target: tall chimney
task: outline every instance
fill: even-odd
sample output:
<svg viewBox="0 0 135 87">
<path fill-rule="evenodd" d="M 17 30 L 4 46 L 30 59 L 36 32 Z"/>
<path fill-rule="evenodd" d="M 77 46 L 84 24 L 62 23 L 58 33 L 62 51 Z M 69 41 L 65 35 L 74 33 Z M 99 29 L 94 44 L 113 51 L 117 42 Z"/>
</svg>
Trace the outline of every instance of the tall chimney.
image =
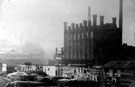
<svg viewBox="0 0 135 87">
<path fill-rule="evenodd" d="M 67 22 L 64 22 L 64 30 L 67 30 Z"/>
<path fill-rule="evenodd" d="M 93 26 L 97 26 L 97 15 L 93 15 Z"/>
<path fill-rule="evenodd" d="M 104 16 L 100 16 L 100 26 L 103 27 L 104 23 Z"/>
<path fill-rule="evenodd" d="M 113 17 L 112 19 L 112 23 L 115 28 L 116 26 L 116 17 Z"/>
<path fill-rule="evenodd" d="M 88 26 L 91 26 L 91 9 L 92 8 L 88 7 Z"/>
<path fill-rule="evenodd" d="M 81 22 L 80 24 L 80 28 L 84 27 L 83 26 Z"/>
<path fill-rule="evenodd" d="M 71 24 L 72 30 L 75 28 L 75 24 L 73 23 Z"/>
<path fill-rule="evenodd" d="M 85 20 L 83 21 L 84 27 L 87 27 L 87 21 Z"/>
<path fill-rule="evenodd" d="M 68 32 L 67 27 L 67 22 L 64 22 L 64 48 L 66 46 L 67 36 L 67 30 Z"/>
<path fill-rule="evenodd" d="M 68 31 L 71 32 L 71 26 L 68 26 Z"/>
<path fill-rule="evenodd" d="M 122 31 L 123 21 L 123 0 L 120 0 L 119 5 L 119 27 Z"/>
</svg>

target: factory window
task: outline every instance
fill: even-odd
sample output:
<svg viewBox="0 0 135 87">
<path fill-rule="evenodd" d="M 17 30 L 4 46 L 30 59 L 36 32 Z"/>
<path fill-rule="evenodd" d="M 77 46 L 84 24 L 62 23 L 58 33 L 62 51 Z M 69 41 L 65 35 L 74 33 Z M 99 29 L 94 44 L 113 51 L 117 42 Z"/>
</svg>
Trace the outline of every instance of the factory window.
<svg viewBox="0 0 135 87">
<path fill-rule="evenodd" d="M 71 46 L 71 42 L 69 42 L 69 46 Z"/>
<path fill-rule="evenodd" d="M 85 53 L 85 57 L 86 59 L 88 55 L 86 54 L 88 53 Z"/>
<path fill-rule="evenodd" d="M 83 60 L 85 58 L 84 54 L 83 56 Z"/>
<path fill-rule="evenodd" d="M 93 32 L 91 32 L 91 38 L 93 38 Z"/>
<path fill-rule="evenodd" d="M 68 56 L 69 51 L 68 49 L 66 53 Z"/>
<path fill-rule="evenodd" d="M 74 56 L 75 60 L 76 58 L 76 53 Z"/>
<path fill-rule="evenodd" d="M 72 38 L 72 33 L 70 36 L 70 41 Z"/>
<path fill-rule="evenodd" d="M 72 58 L 74 58 L 74 54 L 72 52 Z"/>
<path fill-rule="evenodd" d="M 67 48 L 69 44 L 70 43 L 66 43 Z"/>
<path fill-rule="evenodd" d="M 82 56 L 79 54 L 78 57 L 79 58 Z"/>
<path fill-rule="evenodd" d="M 89 35 L 88 31 L 86 34 L 87 38 Z"/>
<path fill-rule="evenodd" d="M 76 58 L 78 58 L 78 52 L 76 55 Z"/>
<path fill-rule="evenodd" d="M 80 46 L 80 43 L 78 41 L 78 46 Z"/>
<path fill-rule="evenodd" d="M 73 57 L 72 53 L 71 55 L 71 59 Z"/>
<path fill-rule="evenodd" d="M 68 34 L 66 38 L 69 38 L 69 36 Z"/>
<path fill-rule="evenodd" d="M 74 40 L 76 40 L 76 35 L 74 35 Z"/>
<path fill-rule="evenodd" d="M 67 58 L 68 56 L 68 54 L 65 54 L 67 55 L 63 58 Z"/>
<path fill-rule="evenodd" d="M 78 41 L 80 39 L 80 35 L 78 33 Z"/>
<path fill-rule="evenodd" d="M 69 39 L 70 40 L 71 40 L 71 36 L 70 33 L 68 37 Z"/>
<path fill-rule="evenodd" d="M 76 42 L 74 42 L 74 46 L 76 46 Z"/>
<path fill-rule="evenodd" d="M 70 43 L 70 46 L 74 45 L 72 44 L 74 43 Z"/>
<path fill-rule="evenodd" d="M 84 43 L 82 41 L 82 45 L 81 47 L 83 50 Z"/>
<path fill-rule="evenodd" d="M 67 52 L 66 57 L 69 57 L 68 53 Z"/>
<path fill-rule="evenodd" d="M 67 56 L 67 54 L 64 54 L 63 57 L 66 58 Z"/>
<path fill-rule="evenodd" d="M 84 33 L 82 33 L 82 39 L 84 39 Z"/>
<path fill-rule="evenodd" d="M 76 41 L 78 38 L 78 34 L 76 34 Z"/>
</svg>

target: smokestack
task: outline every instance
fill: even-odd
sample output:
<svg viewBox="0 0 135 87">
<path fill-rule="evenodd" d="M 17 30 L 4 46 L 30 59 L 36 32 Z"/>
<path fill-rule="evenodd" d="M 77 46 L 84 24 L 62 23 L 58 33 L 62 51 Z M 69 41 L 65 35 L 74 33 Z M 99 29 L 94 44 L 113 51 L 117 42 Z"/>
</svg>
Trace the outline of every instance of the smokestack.
<svg viewBox="0 0 135 87">
<path fill-rule="evenodd" d="M 116 17 L 113 17 L 112 20 L 113 26 L 116 27 Z"/>
<path fill-rule="evenodd" d="M 103 27 L 104 23 L 104 16 L 100 16 L 100 26 Z"/>
<path fill-rule="evenodd" d="M 80 28 L 82 28 L 83 27 L 81 22 L 80 24 Z"/>
<path fill-rule="evenodd" d="M 92 8 L 88 7 L 88 26 L 91 26 L 91 9 Z"/>
<path fill-rule="evenodd" d="M 93 15 L 93 26 L 97 26 L 97 15 Z"/>
<path fill-rule="evenodd" d="M 119 5 L 119 27 L 122 31 L 123 21 L 123 0 L 120 0 Z"/>
<path fill-rule="evenodd" d="M 71 26 L 68 26 L 68 30 L 71 31 Z"/>
<path fill-rule="evenodd" d="M 65 45 L 67 32 L 67 22 L 64 22 L 64 47 Z"/>
<path fill-rule="evenodd" d="M 78 32 L 78 24 L 76 24 L 76 32 L 78 35 L 79 30 Z"/>
<path fill-rule="evenodd" d="M 64 30 L 67 30 L 67 22 L 64 22 Z"/>
<path fill-rule="evenodd" d="M 87 21 L 85 20 L 83 22 L 85 28 L 87 25 Z"/>
<path fill-rule="evenodd" d="M 75 24 L 73 23 L 71 24 L 72 30 L 75 28 Z"/>
</svg>

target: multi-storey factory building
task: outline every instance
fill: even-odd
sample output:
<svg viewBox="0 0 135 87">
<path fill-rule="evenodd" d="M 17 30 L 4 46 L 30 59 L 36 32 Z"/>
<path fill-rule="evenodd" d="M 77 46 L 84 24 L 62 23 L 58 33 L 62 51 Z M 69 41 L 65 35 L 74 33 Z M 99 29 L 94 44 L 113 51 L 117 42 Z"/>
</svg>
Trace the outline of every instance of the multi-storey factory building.
<svg viewBox="0 0 135 87">
<path fill-rule="evenodd" d="M 117 25 L 117 18 L 115 17 L 112 18 L 112 23 L 104 23 L 104 16 L 99 16 L 100 20 L 100 24 L 98 26 L 97 23 L 97 15 L 93 15 L 93 21 L 91 21 L 90 6 L 88 9 L 88 20 L 84 20 L 83 23 L 78 24 L 72 23 L 69 27 L 67 22 L 64 22 L 64 55 L 62 59 L 62 63 L 65 64 L 97 64 L 95 63 L 102 64 L 112 60 L 120 59 L 121 55 L 122 39 L 122 0 L 120 0 L 120 4 L 119 19 L 119 28 Z"/>
</svg>

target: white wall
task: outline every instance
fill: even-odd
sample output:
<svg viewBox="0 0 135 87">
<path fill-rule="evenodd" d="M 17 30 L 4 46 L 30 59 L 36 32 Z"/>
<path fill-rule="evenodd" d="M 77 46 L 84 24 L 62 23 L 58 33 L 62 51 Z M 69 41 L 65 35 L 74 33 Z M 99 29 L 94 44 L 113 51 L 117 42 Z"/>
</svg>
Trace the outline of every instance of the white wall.
<svg viewBox="0 0 135 87">
<path fill-rule="evenodd" d="M 56 76 L 56 67 L 54 66 L 43 66 L 43 71 L 45 72 L 50 76 Z"/>
<path fill-rule="evenodd" d="M 2 72 L 5 71 L 7 71 L 7 64 L 2 64 Z"/>
</svg>

